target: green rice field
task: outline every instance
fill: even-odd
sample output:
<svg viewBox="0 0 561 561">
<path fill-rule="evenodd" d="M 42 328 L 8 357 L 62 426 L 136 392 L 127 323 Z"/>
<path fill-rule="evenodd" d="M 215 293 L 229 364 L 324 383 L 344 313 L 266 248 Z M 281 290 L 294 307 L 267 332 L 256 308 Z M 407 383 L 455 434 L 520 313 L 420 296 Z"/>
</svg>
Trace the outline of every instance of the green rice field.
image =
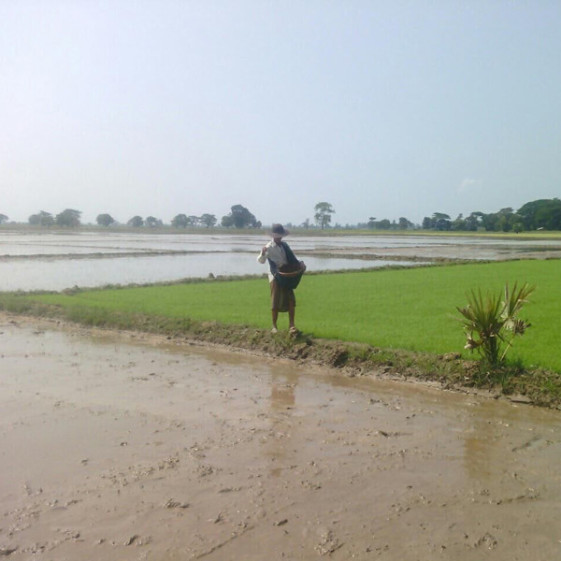
<svg viewBox="0 0 561 561">
<path fill-rule="evenodd" d="M 508 357 L 521 360 L 526 368 L 540 367 L 561 372 L 560 336 L 561 332 L 561 260 L 528 260 L 493 263 L 469 264 L 314 275 L 305 276 L 297 290 L 297 308 L 296 323 L 300 330 L 314 337 L 367 343 L 377 347 L 439 353 L 462 352 L 467 358 L 471 355 L 462 349 L 465 341 L 456 307 L 466 305 L 466 291 L 473 289 L 500 291 L 507 281 L 511 286 L 516 282 L 533 284 L 537 287 L 522 315 L 533 325 L 522 338 L 517 339 Z M 77 312 L 95 309 L 105 314 L 117 312 L 245 325 L 265 329 L 270 327 L 269 285 L 264 278 L 246 280 L 210 281 L 164 286 L 160 285 L 85 291 L 72 294 L 25 294 L 23 298 L 73 309 Z M 280 314 L 279 329 L 287 328 L 286 315 Z"/>
</svg>

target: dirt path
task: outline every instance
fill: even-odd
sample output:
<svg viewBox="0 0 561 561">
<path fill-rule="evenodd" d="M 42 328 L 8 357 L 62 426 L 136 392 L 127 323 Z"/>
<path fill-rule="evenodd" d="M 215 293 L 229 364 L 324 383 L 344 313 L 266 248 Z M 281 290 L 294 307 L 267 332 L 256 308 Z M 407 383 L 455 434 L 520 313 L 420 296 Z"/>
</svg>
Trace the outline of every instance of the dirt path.
<svg viewBox="0 0 561 561">
<path fill-rule="evenodd" d="M 561 558 L 560 501 L 561 413 L 395 382 L 345 378 L 329 371 L 168 343 L 153 338 L 56 327 L 0 317 L 0 558 L 15 560 L 181 561 L 190 559 L 255 561 L 376 559 L 401 561 L 448 560 L 549 560 Z"/>
</svg>

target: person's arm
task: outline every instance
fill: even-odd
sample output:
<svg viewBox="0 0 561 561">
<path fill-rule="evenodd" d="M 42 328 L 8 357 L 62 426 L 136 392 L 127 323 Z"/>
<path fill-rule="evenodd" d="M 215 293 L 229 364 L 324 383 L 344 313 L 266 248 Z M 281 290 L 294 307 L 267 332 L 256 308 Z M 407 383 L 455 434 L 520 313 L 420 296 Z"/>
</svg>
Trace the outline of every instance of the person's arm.
<svg viewBox="0 0 561 561">
<path fill-rule="evenodd" d="M 265 244 L 262 249 L 260 253 L 257 258 L 257 261 L 262 264 L 264 264 L 267 259 L 267 252 L 268 248 Z"/>
</svg>

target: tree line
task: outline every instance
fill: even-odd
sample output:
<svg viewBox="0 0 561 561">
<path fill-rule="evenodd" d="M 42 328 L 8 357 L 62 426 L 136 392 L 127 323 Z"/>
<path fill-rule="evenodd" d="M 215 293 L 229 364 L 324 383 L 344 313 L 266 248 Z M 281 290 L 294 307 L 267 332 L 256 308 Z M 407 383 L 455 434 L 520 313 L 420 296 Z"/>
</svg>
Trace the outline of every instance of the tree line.
<svg viewBox="0 0 561 561">
<path fill-rule="evenodd" d="M 542 230 L 561 230 L 561 200 L 557 198 L 552 199 L 541 199 L 529 202 L 516 211 L 509 207 L 500 210 L 494 213 L 473 212 L 465 217 L 461 214 L 453 220 L 448 215 L 441 213 L 435 213 L 430 217 L 424 217 L 421 229 L 443 231 L 474 231 L 483 230 L 493 232 L 516 232 Z"/>
<path fill-rule="evenodd" d="M 517 232 L 539 230 L 561 230 L 561 200 L 557 198 L 551 199 L 540 199 L 526 203 L 516 211 L 509 207 L 500 210 L 494 213 L 472 212 L 465 217 L 462 213 L 453 220 L 447 213 L 435 212 L 429 217 L 424 218 L 421 225 L 416 225 L 406 218 L 401 216 L 398 220 L 381 219 L 371 216 L 366 222 L 345 226 L 346 229 L 403 230 L 418 229 L 440 231 L 466 231 Z M 29 216 L 28 223 L 33 226 L 46 227 L 56 226 L 65 227 L 77 227 L 81 225 L 81 211 L 73 209 L 66 209 L 56 215 L 43 211 Z M 240 204 L 232 205 L 229 213 L 222 217 L 219 225 L 224 228 L 261 228 L 262 224 L 249 209 Z M 324 201 L 316 204 L 314 208 L 314 224 L 308 218 L 301 224 L 285 223 L 289 227 L 300 227 L 306 229 L 317 227 L 322 229 L 331 228 L 331 223 L 335 210 L 330 203 Z M 171 218 L 170 225 L 175 228 L 188 228 L 197 227 L 212 228 L 218 225 L 218 218 L 212 214 L 197 216 L 181 213 Z M 134 228 L 150 228 L 163 227 L 165 222 L 153 216 L 143 217 L 135 215 L 126 222 L 126 226 Z M 110 214 L 105 213 L 97 215 L 96 222 L 101 227 L 115 226 L 119 224 Z M 10 219 L 7 215 L 0 213 L 0 224 L 6 223 Z M 339 224 L 335 224 L 334 228 L 343 228 Z"/>
<path fill-rule="evenodd" d="M 81 211 L 73 209 L 66 209 L 56 215 L 42 210 L 28 217 L 28 223 L 33 226 L 46 227 L 58 226 L 63 227 L 77 227 L 81 225 Z M 227 228 L 233 227 L 240 228 L 261 228 L 262 224 L 243 204 L 232 205 L 230 213 L 222 217 L 221 226 Z M 206 213 L 200 216 L 190 215 L 179 213 L 171 219 L 170 225 L 175 228 L 202 227 L 211 228 L 216 226 L 218 221 L 215 215 Z M 164 223 L 162 219 L 153 216 L 143 217 L 135 215 L 126 222 L 126 226 L 134 228 L 149 227 L 147 228 L 163 227 Z M 107 227 L 121 224 L 108 213 L 101 213 L 96 218 L 97 225 Z M 0 213 L 0 224 L 7 223 L 10 218 L 6 215 Z"/>
<path fill-rule="evenodd" d="M 77 227 L 81 225 L 81 218 L 82 212 L 74 209 L 66 209 L 56 215 L 42 210 L 28 218 L 28 223 L 33 226 L 46 227 L 58 226 L 63 227 Z M 262 223 L 247 208 L 240 204 L 232 205 L 229 213 L 221 218 L 220 226 L 224 228 L 262 228 Z M 174 215 L 169 224 L 175 228 L 201 227 L 212 228 L 216 226 L 218 221 L 215 215 L 206 213 L 200 216 L 181 214 Z M 139 215 L 135 215 L 126 222 L 126 226 L 134 228 L 140 228 L 144 227 L 153 228 L 165 226 L 163 220 L 153 216 L 143 217 Z M 120 225 L 109 213 L 101 213 L 96 218 L 97 225 L 104 227 Z M 7 222 L 10 218 L 4 214 L 0 214 L 0 224 Z M 329 223 L 328 218 L 323 218 L 322 226 Z M 329 210 L 324 208 L 322 212 Z"/>
</svg>

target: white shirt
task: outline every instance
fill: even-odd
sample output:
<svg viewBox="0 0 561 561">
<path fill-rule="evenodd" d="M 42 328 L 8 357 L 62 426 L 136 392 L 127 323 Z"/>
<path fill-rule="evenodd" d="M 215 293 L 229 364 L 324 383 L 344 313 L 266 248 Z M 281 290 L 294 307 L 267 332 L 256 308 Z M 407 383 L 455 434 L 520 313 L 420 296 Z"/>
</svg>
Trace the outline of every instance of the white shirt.
<svg viewBox="0 0 561 561">
<path fill-rule="evenodd" d="M 263 264 L 269 259 L 274 262 L 277 266 L 279 268 L 288 263 L 286 253 L 282 245 L 278 245 L 272 240 L 265 245 L 266 249 L 265 253 L 260 253 L 258 257 L 257 256 L 257 261 Z M 269 281 L 273 280 L 273 276 L 269 271 Z"/>
</svg>

